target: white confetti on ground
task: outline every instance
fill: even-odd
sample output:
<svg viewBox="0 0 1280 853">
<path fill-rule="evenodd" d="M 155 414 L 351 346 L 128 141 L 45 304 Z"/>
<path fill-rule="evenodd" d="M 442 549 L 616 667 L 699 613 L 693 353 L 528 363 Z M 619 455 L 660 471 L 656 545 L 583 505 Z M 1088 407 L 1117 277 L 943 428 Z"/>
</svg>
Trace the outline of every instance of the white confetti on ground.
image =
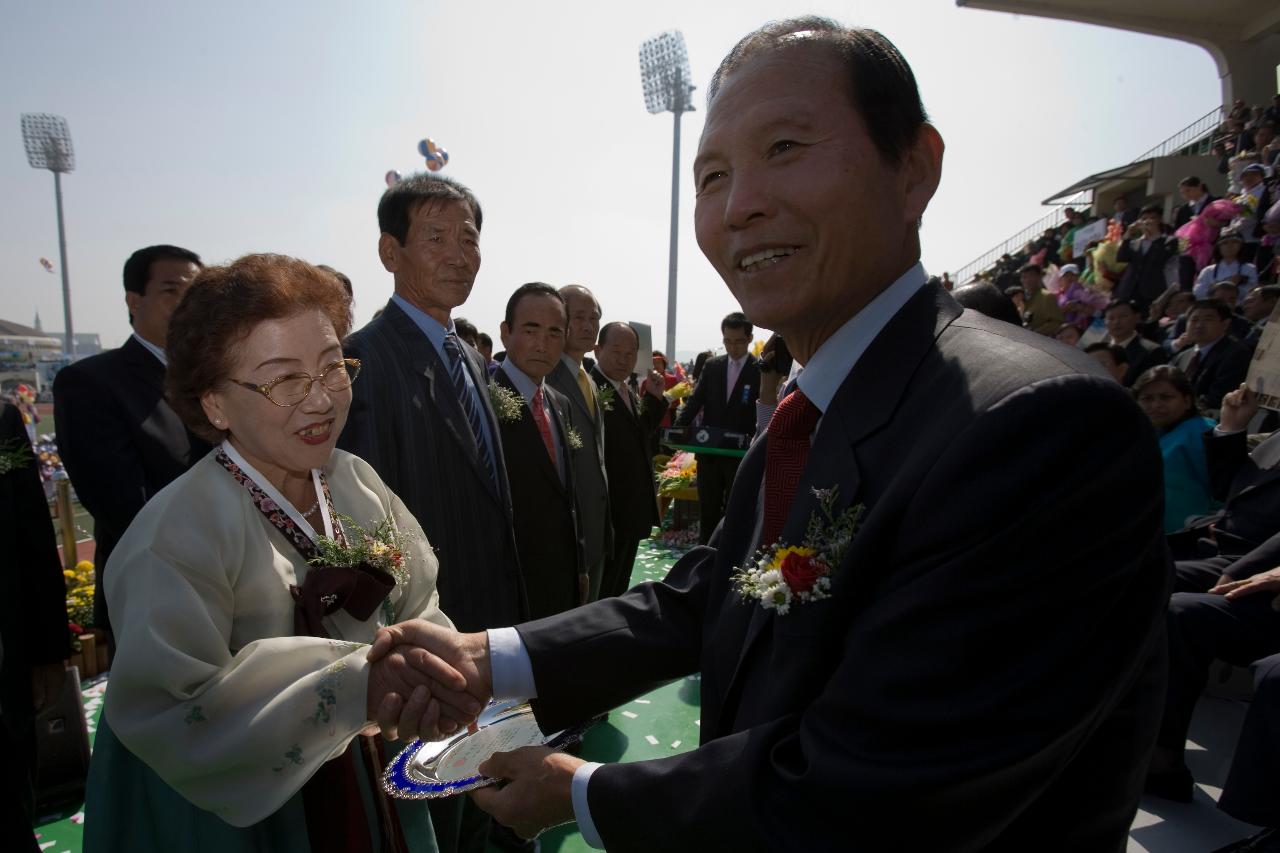
<svg viewBox="0 0 1280 853">
<path fill-rule="evenodd" d="M 700 727 L 700 718 L 699 720 L 695 720 L 694 723 L 695 725 Z"/>
<path fill-rule="evenodd" d="M 659 744 L 658 739 L 652 735 L 646 735 L 645 738 L 650 745 L 655 746 Z"/>
<path fill-rule="evenodd" d="M 638 704 L 644 704 L 646 705 L 651 704 L 651 701 L 647 699 L 637 699 L 633 701 Z"/>
<path fill-rule="evenodd" d="M 671 743 L 671 749 L 678 749 L 683 741 L 677 740 Z"/>
<path fill-rule="evenodd" d="M 638 715 L 632 712 L 628 711 L 621 711 L 622 715 L 630 719 L 637 719 Z"/>
</svg>

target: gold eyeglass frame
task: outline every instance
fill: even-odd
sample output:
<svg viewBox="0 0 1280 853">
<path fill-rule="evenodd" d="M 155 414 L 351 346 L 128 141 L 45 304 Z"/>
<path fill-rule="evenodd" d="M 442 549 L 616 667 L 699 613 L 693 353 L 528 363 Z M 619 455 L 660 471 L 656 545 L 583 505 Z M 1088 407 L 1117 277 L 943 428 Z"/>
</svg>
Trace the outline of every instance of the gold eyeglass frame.
<svg viewBox="0 0 1280 853">
<path fill-rule="evenodd" d="M 256 384 L 234 379 L 229 380 L 237 385 L 261 394 L 274 405 L 283 408 L 290 408 L 301 404 L 308 398 L 316 382 L 323 384 L 323 379 L 332 371 L 341 367 L 347 369 L 351 382 L 344 388 L 334 389 L 324 386 L 327 391 L 334 392 L 344 390 L 351 387 L 361 370 L 361 360 L 352 358 L 345 358 L 332 363 L 315 376 L 305 372 L 297 372 L 280 376 L 264 384 Z M 283 403 L 276 400 L 271 396 L 271 391 L 282 382 L 305 377 L 308 381 L 307 389 L 299 400 L 293 403 Z"/>
</svg>

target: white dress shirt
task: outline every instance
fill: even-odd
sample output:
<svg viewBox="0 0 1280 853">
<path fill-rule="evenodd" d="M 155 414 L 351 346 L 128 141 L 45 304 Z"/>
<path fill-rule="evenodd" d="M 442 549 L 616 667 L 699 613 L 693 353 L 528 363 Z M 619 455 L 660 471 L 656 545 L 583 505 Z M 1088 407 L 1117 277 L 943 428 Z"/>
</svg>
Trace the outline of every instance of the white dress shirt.
<svg viewBox="0 0 1280 853">
<path fill-rule="evenodd" d="M 135 332 L 130 336 L 134 339 L 150 352 L 167 368 L 167 357 L 164 349 L 145 339 Z"/>
</svg>

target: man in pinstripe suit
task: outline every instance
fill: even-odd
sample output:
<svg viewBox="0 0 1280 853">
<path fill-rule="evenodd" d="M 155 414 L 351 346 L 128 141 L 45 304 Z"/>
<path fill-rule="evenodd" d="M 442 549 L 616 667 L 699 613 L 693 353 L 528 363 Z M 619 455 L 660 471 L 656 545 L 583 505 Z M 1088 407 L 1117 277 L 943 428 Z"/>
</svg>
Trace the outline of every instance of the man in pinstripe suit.
<svg viewBox="0 0 1280 853">
<path fill-rule="evenodd" d="M 367 460 L 419 521 L 438 557 L 441 607 L 461 630 L 480 630 L 490 625 L 512 625 L 527 616 L 527 603 L 514 543 L 511 502 L 498 426 L 489 399 L 484 358 L 456 337 L 451 312 L 467 300 L 480 264 L 479 237 L 483 212 L 468 188 L 448 178 L 421 173 L 386 190 L 378 206 L 380 261 L 394 277 L 394 293 L 381 315 L 346 339 L 345 355 L 362 360 L 362 374 L 339 446 Z M 464 798 L 454 797 L 431 804 L 440 852 L 483 851 L 488 819 Z"/>
</svg>

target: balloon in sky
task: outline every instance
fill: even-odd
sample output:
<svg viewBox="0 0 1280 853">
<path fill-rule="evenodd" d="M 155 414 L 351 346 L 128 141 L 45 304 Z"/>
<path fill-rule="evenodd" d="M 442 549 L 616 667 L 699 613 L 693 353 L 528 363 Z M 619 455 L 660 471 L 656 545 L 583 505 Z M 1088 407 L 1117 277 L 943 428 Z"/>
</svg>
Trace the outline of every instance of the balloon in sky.
<svg viewBox="0 0 1280 853">
<path fill-rule="evenodd" d="M 395 170 L 390 170 L 385 174 L 384 179 L 387 186 L 392 187 L 396 185 L 402 178 L 401 174 Z"/>
<path fill-rule="evenodd" d="M 41 265 L 47 272 L 51 273 L 54 271 L 54 267 L 52 263 L 47 259 L 42 257 L 39 261 Z"/>
<path fill-rule="evenodd" d="M 436 153 L 437 149 L 436 143 L 431 138 L 424 138 L 418 144 L 418 151 L 424 158 L 428 158 Z"/>
<path fill-rule="evenodd" d="M 449 155 L 446 149 L 440 148 L 434 153 L 442 160 L 442 165 L 446 165 L 449 161 Z"/>
<path fill-rule="evenodd" d="M 434 155 L 430 155 L 426 160 L 426 165 L 429 170 L 433 172 L 438 171 L 444 167 L 444 163 L 442 159 Z"/>
</svg>

